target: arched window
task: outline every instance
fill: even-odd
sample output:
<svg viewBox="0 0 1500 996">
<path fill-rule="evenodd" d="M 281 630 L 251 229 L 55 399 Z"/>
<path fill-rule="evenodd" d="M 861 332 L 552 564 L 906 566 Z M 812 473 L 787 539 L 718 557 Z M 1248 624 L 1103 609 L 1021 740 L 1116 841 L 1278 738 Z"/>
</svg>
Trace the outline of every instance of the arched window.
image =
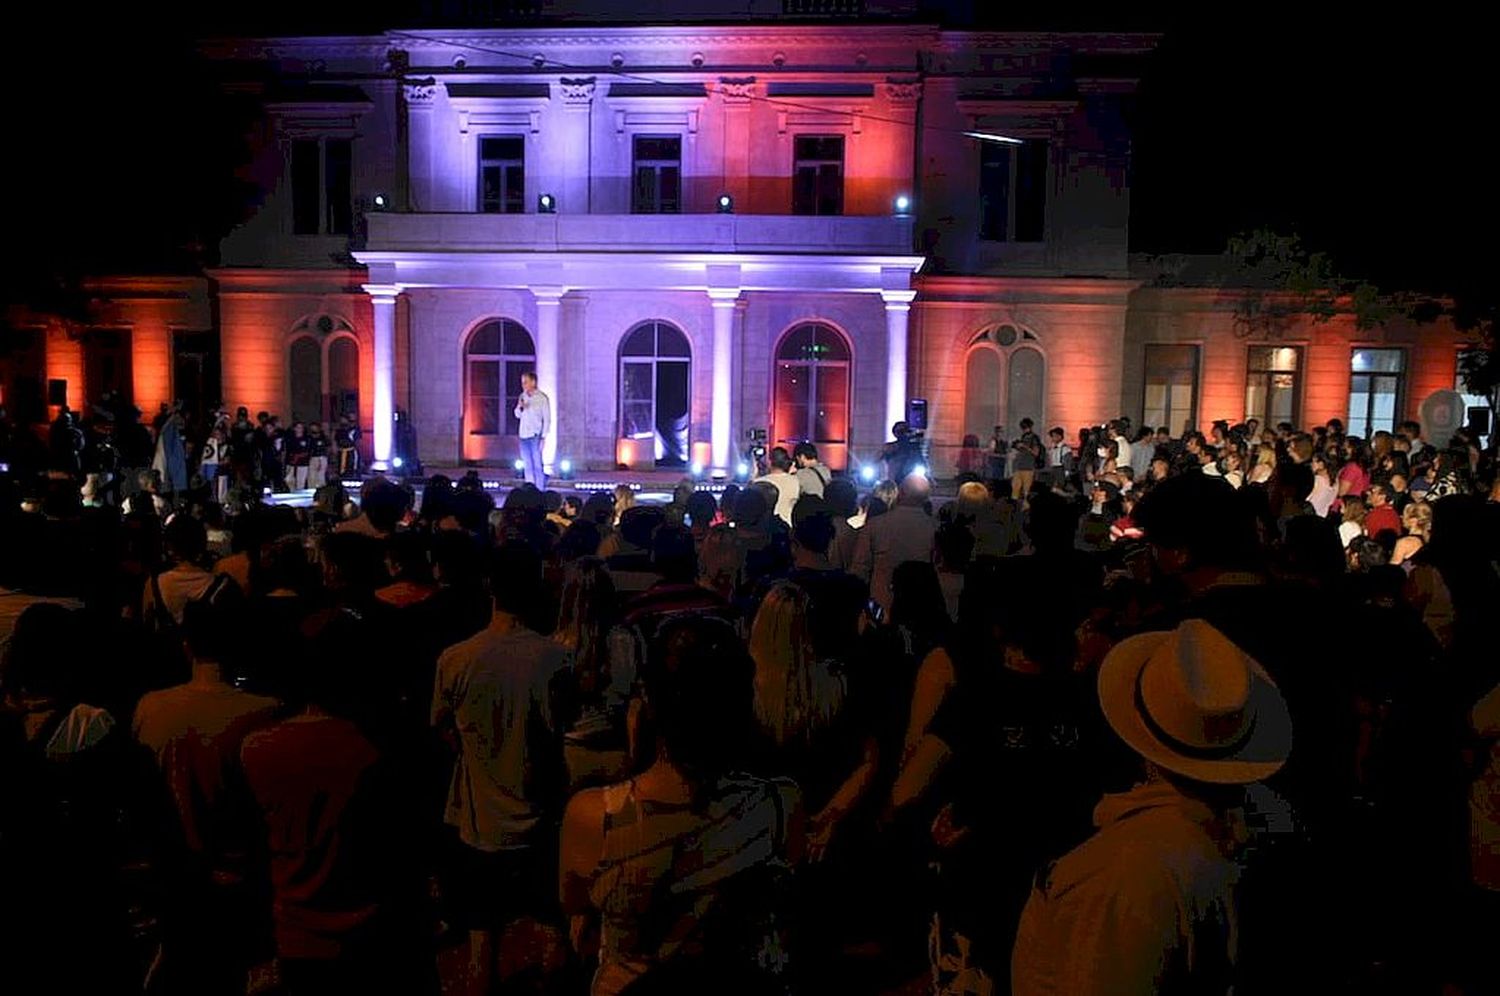
<svg viewBox="0 0 1500 996">
<path fill-rule="evenodd" d="M 989 439 L 994 427 L 1001 424 L 1002 361 L 999 351 L 987 345 L 979 345 L 969 352 L 966 365 L 963 433 L 976 435 L 981 441 Z"/>
<path fill-rule="evenodd" d="M 824 323 L 805 323 L 789 330 L 776 348 L 772 436 L 775 444 L 790 448 L 800 442 L 810 441 L 818 447 L 820 459 L 835 470 L 845 468 L 848 459 L 851 355 L 849 344 L 839 331 Z"/>
<path fill-rule="evenodd" d="M 336 420 L 345 414 L 359 415 L 359 348 L 352 325 L 344 318 L 326 314 L 304 317 L 294 326 L 287 356 L 289 395 L 292 421 L 315 421 Z"/>
<path fill-rule="evenodd" d="M 687 464 L 690 452 L 691 360 L 688 339 L 677 327 L 660 321 L 648 321 L 635 327 L 622 340 L 619 352 L 620 402 L 619 419 L 621 439 L 651 440 L 656 465 L 664 467 L 681 467 Z"/>
<path fill-rule="evenodd" d="M 484 436 L 517 435 L 520 429 L 513 410 L 521 392 L 521 374 L 536 367 L 535 349 L 532 337 L 522 325 L 509 319 L 491 319 L 480 324 L 471 332 L 466 347 L 465 425 L 467 434 Z"/>
<path fill-rule="evenodd" d="M 963 433 L 988 438 L 996 425 L 1004 425 L 1007 433 L 1013 436 L 1019 432 L 1020 419 L 1031 418 L 1040 428 L 1045 422 L 1045 360 L 1037 344 L 1039 340 L 1033 332 L 1017 325 L 1002 323 L 982 331 L 970 340 L 970 350 L 966 358 Z"/>
<path fill-rule="evenodd" d="M 334 339 L 328 344 L 328 389 L 329 395 L 328 418 L 335 421 L 346 415 L 352 415 L 357 419 L 359 415 L 359 349 L 357 341 L 351 336 L 344 335 Z"/>
<path fill-rule="evenodd" d="M 1030 418 L 1039 423 L 1044 422 L 1044 361 L 1041 353 L 1036 348 L 1024 347 L 1014 350 L 1009 357 L 1009 362 L 1006 416 L 1006 427 L 1018 426 L 1022 418 Z"/>
<path fill-rule="evenodd" d="M 301 336 L 293 340 L 288 355 L 291 411 L 290 416 L 292 421 L 321 421 L 323 414 L 323 379 L 322 348 L 319 342 L 310 336 Z"/>
</svg>

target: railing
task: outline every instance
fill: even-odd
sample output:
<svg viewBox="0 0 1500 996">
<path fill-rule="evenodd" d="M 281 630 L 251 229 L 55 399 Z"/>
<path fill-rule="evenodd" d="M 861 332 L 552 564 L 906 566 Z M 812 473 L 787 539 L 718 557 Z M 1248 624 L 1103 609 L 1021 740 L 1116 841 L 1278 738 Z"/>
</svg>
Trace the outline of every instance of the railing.
<svg viewBox="0 0 1500 996">
<path fill-rule="evenodd" d="M 368 225 L 365 248 L 372 251 L 604 252 L 609 251 L 646 252 L 813 253 L 909 254 L 912 250 L 912 219 L 898 216 L 814 216 L 707 214 L 662 215 L 421 213 L 373 213 L 366 216 Z"/>
</svg>

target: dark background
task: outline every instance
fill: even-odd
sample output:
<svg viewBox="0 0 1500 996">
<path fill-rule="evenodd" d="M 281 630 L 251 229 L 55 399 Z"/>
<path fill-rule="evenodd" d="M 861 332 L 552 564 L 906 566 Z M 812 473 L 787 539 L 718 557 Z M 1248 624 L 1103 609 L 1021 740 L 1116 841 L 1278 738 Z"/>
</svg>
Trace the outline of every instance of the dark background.
<svg viewBox="0 0 1500 996">
<path fill-rule="evenodd" d="M 1330 251 L 1340 272 L 1374 281 L 1386 290 L 1412 289 L 1488 299 L 1499 261 L 1493 228 L 1500 215 L 1490 136 L 1497 120 L 1488 35 L 1476 19 L 1441 20 L 1417 7 L 1392 17 L 1362 16 L 1341 22 L 1314 22 L 1303 8 L 1201 6 L 1199 13 L 1161 15 L 1071 10 L 1062 15 L 996 15 L 976 0 L 935 0 L 954 25 L 1023 29 L 1154 30 L 1165 36 L 1148 63 L 1132 113 L 1136 132 L 1131 242 L 1134 252 L 1218 252 L 1235 233 L 1263 226 L 1300 234 L 1309 248 Z M 234 107 L 219 95 L 191 54 L 191 38 L 208 33 L 355 33 L 416 23 L 402 4 L 330 4 L 258 4 L 254 11 L 198 15 L 191 22 L 147 23 L 117 9 L 37 8 L 11 37 L 10 146 L 4 155 L 10 283 L 48 271 L 189 269 L 243 212 L 246 195 L 231 173 L 239 156 Z"/>
</svg>

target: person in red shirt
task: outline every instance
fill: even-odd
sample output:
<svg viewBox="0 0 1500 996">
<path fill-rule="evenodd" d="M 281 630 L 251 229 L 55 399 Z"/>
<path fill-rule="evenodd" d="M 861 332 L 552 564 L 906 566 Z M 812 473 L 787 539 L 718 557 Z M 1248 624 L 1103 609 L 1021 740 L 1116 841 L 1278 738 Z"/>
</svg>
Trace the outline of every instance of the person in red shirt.
<svg viewBox="0 0 1500 996">
<path fill-rule="evenodd" d="M 1389 531 L 1397 538 L 1402 534 L 1401 520 L 1390 500 L 1391 496 L 1387 484 L 1372 484 L 1366 494 L 1368 510 L 1364 525 L 1366 535 L 1372 538 L 1378 538 L 1381 533 Z"/>
<path fill-rule="evenodd" d="M 365 656 L 353 648 L 369 646 L 359 622 L 351 613 L 337 612 L 308 641 L 306 658 L 298 669 L 304 708 L 295 716 L 245 737 L 240 753 L 242 772 L 261 817 L 268 859 L 277 965 L 282 987 L 288 994 L 344 992 L 420 992 L 434 964 L 411 914 L 417 907 L 416 848 L 402 816 L 410 810 L 378 749 L 349 717 L 352 694 L 361 686 L 356 663 Z"/>
</svg>

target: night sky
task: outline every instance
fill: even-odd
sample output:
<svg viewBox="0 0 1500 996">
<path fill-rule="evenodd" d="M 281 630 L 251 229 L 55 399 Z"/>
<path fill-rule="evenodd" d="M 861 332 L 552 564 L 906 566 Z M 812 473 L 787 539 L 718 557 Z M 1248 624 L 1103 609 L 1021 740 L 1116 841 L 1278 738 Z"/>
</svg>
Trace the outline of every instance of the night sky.
<svg viewBox="0 0 1500 996">
<path fill-rule="evenodd" d="M 1132 247 L 1137 252 L 1218 252 L 1230 235 L 1262 225 L 1299 233 L 1310 246 L 1331 251 L 1341 271 L 1395 287 L 1489 297 L 1500 257 L 1494 232 L 1500 213 L 1490 135 L 1496 119 L 1489 35 L 1474 22 L 1439 24 L 1412 10 L 1387 20 L 1324 24 L 1257 6 L 1236 19 L 1217 6 L 1189 17 L 1070 13 L 1065 23 L 1040 18 L 1000 26 L 1159 29 L 1165 38 L 1146 70 L 1136 107 Z M 237 153 L 231 113 L 190 58 L 189 38 L 205 29 L 361 31 L 378 27 L 368 6 L 358 22 L 311 24 L 260 8 L 260 22 L 181 25 L 174 31 L 80 16 L 70 7 L 50 16 L 69 19 L 12 36 L 11 144 L 4 161 L 11 242 L 25 257 L 10 279 L 57 267 L 149 270 L 184 265 L 198 244 L 211 245 L 242 209 L 243 193 L 230 180 Z"/>
</svg>

